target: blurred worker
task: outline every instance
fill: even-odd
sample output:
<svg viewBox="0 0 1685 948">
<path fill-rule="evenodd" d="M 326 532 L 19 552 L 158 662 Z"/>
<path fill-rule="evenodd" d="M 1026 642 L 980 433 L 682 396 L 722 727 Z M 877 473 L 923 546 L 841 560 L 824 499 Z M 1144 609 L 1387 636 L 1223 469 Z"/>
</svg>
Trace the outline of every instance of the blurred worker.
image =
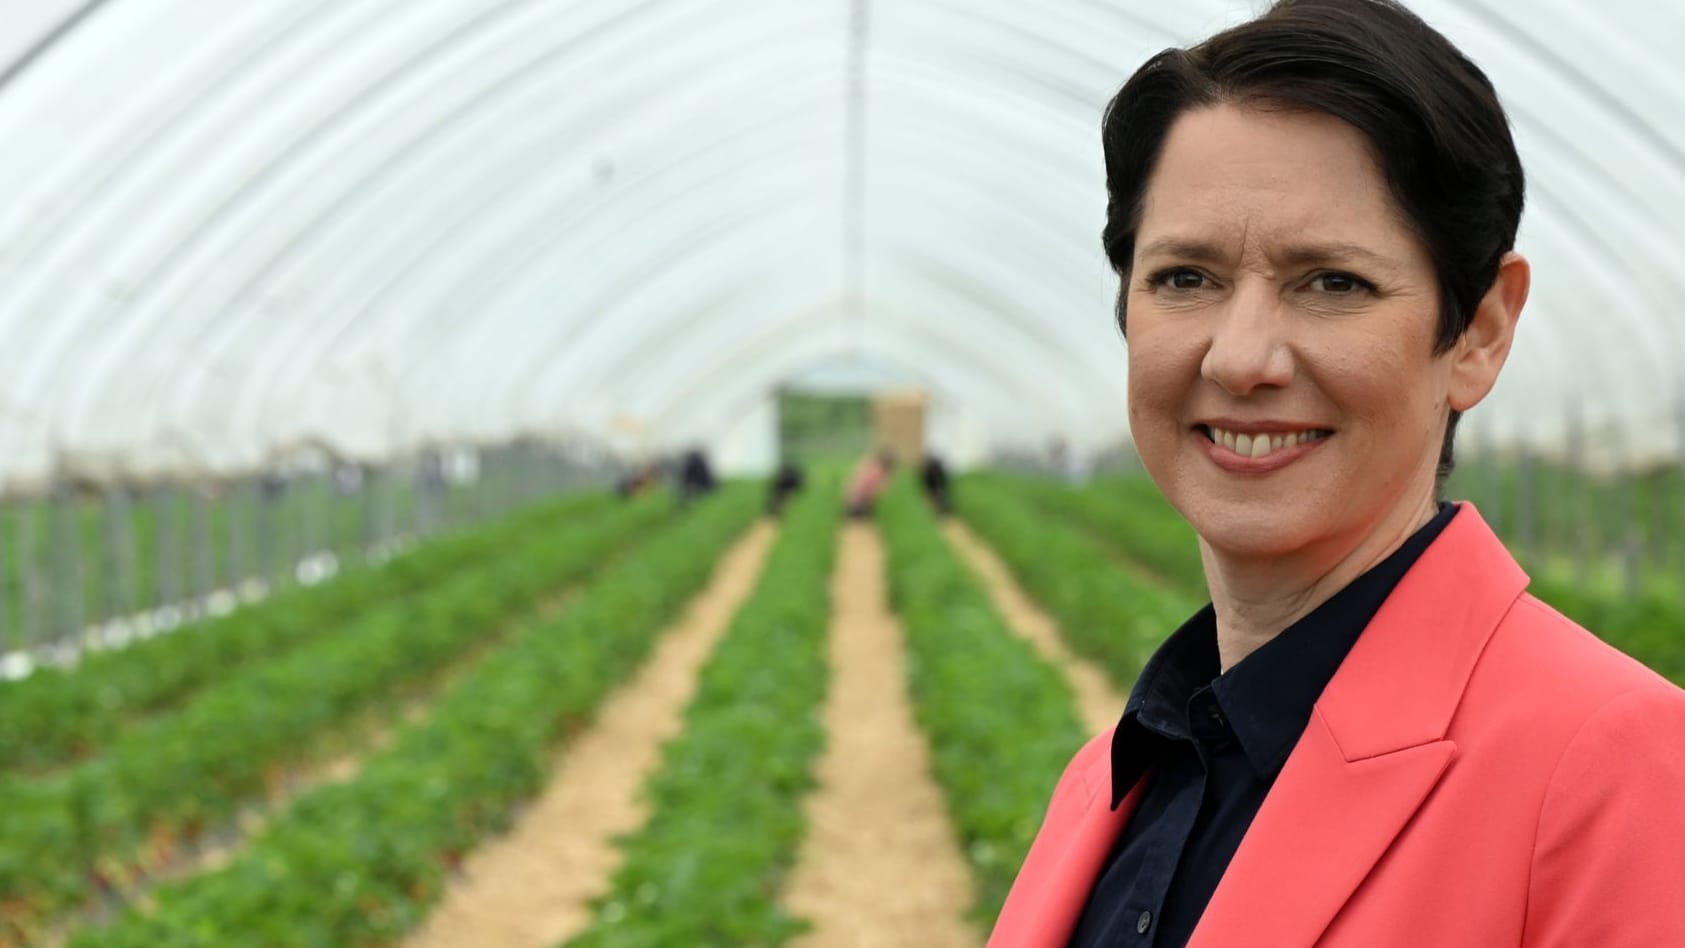
<svg viewBox="0 0 1685 948">
<path fill-rule="evenodd" d="M 616 485 L 616 491 L 622 498 L 629 499 L 636 497 L 656 487 L 660 480 L 660 471 L 658 465 L 646 462 L 635 466 L 621 476 Z"/>
<path fill-rule="evenodd" d="M 846 505 L 847 515 L 853 518 L 863 518 L 871 516 L 876 500 L 888 483 L 894 464 L 893 455 L 886 450 L 866 457 L 856 466 L 847 488 Z"/>
<path fill-rule="evenodd" d="M 945 516 L 951 513 L 950 481 L 948 472 L 944 463 L 938 455 L 928 453 L 921 470 L 921 479 L 927 499 L 938 514 Z"/>
<path fill-rule="evenodd" d="M 680 503 L 686 504 L 713 491 L 717 485 L 710 465 L 705 455 L 700 449 L 692 448 L 683 453 L 680 465 L 679 478 Z"/>
<path fill-rule="evenodd" d="M 780 464 L 769 484 L 768 503 L 768 513 L 775 517 L 780 515 L 784 505 L 789 498 L 800 491 L 803 485 L 803 474 L 801 468 L 793 462 L 786 460 Z"/>
</svg>

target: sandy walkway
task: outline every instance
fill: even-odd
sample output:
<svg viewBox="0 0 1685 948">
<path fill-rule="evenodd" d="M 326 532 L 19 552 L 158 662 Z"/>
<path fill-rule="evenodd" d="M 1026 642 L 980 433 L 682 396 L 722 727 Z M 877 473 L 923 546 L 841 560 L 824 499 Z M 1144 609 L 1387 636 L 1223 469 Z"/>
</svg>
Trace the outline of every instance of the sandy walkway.
<svg viewBox="0 0 1685 948">
<path fill-rule="evenodd" d="M 593 724 L 564 750 L 554 780 L 509 833 L 472 853 L 421 931 L 405 943 L 413 948 L 550 948 L 583 930 L 590 923 L 589 900 L 605 891 L 621 856 L 612 839 L 639 827 L 647 815 L 637 791 L 658 760 L 660 747 L 679 731 L 700 667 L 755 584 L 776 529 L 763 522 L 724 556 L 710 583 L 676 624 L 663 635 L 653 655 L 631 682 L 608 697 Z"/>
<path fill-rule="evenodd" d="M 1098 733 L 1116 724 L 1127 702 L 1127 696 L 1117 691 L 1099 667 L 1073 655 L 1060 638 L 1057 624 L 1026 595 L 994 552 L 960 522 L 950 520 L 944 527 L 944 534 L 952 546 L 984 581 L 994 606 L 1013 629 L 1033 644 L 1043 657 L 1063 670 L 1076 697 L 1079 716 L 1088 732 Z"/>
<path fill-rule="evenodd" d="M 834 608 L 829 647 L 833 678 L 825 714 L 829 745 L 818 769 L 819 786 L 808 801 L 809 832 L 785 899 L 787 909 L 814 922 L 815 930 L 797 943 L 812 948 L 852 946 L 927 948 L 980 945 L 983 937 L 961 918 L 972 901 L 970 872 L 955 842 L 939 790 L 931 775 L 928 749 L 915 723 L 905 685 L 902 630 L 888 608 L 880 537 L 867 526 L 846 525 L 832 592 Z"/>
</svg>

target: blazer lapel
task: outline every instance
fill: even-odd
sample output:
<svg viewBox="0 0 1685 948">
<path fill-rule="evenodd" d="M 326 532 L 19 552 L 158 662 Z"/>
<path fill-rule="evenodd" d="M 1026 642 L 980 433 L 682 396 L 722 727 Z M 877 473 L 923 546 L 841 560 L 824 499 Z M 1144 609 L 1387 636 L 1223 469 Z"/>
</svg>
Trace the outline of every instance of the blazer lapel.
<svg viewBox="0 0 1685 948">
<path fill-rule="evenodd" d="M 1434 742 L 1367 759 L 1347 762 L 1320 717 L 1315 716 L 1231 862 L 1189 944 L 1189 948 L 1251 944 L 1265 931 L 1272 946 L 1312 946 L 1435 786 L 1455 753 L 1451 741 Z"/>
<path fill-rule="evenodd" d="M 1470 505 L 1464 504 L 1439 538 L 1422 555 L 1377 614 L 1319 699 L 1312 719 L 1250 827 L 1200 921 L 1188 948 L 1256 943 L 1260 932 L 1268 932 L 1268 944 L 1290 948 L 1313 946 L 1435 787 L 1455 757 L 1456 744 L 1446 739 L 1450 721 L 1481 652 L 1497 624 L 1526 586 L 1526 576 Z"/>
<path fill-rule="evenodd" d="M 1109 788 L 1092 795 L 1069 845 L 1050 874 L 1043 890 L 1047 895 L 1036 903 L 1032 921 L 1024 930 L 1032 932 L 1037 948 L 1064 948 L 1073 933 L 1113 846 L 1138 804 L 1146 783 L 1143 778 L 1125 797 L 1115 811 L 1108 806 Z M 1107 767 L 1105 786 L 1109 787 L 1109 757 L 1104 759 Z"/>
</svg>

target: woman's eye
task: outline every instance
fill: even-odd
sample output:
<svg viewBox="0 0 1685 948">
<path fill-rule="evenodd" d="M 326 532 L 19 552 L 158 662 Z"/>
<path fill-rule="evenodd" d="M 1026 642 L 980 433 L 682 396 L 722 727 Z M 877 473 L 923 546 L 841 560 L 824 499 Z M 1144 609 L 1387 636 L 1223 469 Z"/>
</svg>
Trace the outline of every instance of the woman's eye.
<svg viewBox="0 0 1685 948">
<path fill-rule="evenodd" d="M 1350 274 L 1340 273 L 1325 273 L 1314 277 L 1311 283 L 1313 287 L 1325 293 L 1336 295 L 1346 295 L 1353 294 L 1367 288 L 1366 282 Z"/>
<path fill-rule="evenodd" d="M 1155 286 L 1185 291 L 1198 290 L 1207 286 L 1206 276 L 1198 270 L 1187 268 L 1173 268 L 1158 272 L 1151 278 L 1150 283 Z"/>
</svg>

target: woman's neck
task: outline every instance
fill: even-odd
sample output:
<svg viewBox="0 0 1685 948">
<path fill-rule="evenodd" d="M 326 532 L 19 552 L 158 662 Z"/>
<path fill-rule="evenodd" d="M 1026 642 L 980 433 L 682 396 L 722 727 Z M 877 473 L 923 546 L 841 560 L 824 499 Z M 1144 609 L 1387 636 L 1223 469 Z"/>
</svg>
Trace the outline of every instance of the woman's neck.
<svg viewBox="0 0 1685 948">
<path fill-rule="evenodd" d="M 1335 536 L 1320 548 L 1303 549 L 1286 555 L 1235 558 L 1200 542 L 1216 620 L 1220 667 L 1224 672 L 1305 616 L 1398 549 L 1414 533 L 1433 518 L 1437 508 L 1431 494 L 1399 505 L 1379 526 L 1353 544 Z"/>
</svg>

